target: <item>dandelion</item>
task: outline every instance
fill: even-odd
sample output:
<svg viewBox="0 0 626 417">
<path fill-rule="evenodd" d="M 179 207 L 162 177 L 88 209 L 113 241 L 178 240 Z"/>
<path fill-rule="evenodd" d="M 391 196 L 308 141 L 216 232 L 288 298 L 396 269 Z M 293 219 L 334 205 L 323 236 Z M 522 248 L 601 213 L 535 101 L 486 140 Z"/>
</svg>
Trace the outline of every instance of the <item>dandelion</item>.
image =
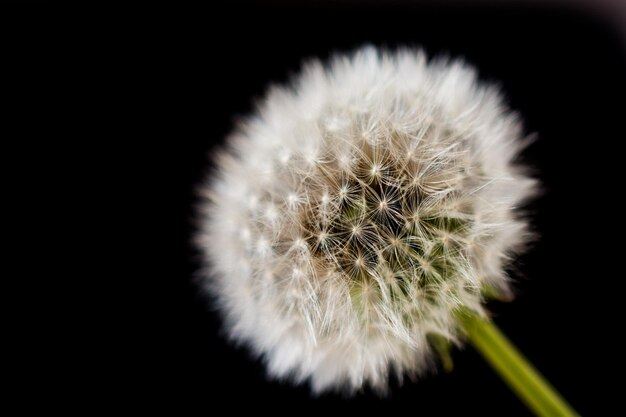
<svg viewBox="0 0 626 417">
<path fill-rule="evenodd" d="M 418 376 L 439 360 L 449 365 L 448 348 L 468 338 L 484 351 L 493 351 L 495 345 L 478 336 L 485 329 L 494 330 L 483 307 L 486 296 L 511 297 L 511 286 L 505 270 L 515 254 L 521 252 L 529 238 L 528 223 L 519 208 L 536 191 L 536 182 L 515 159 L 526 144 L 518 116 L 506 107 L 496 87 L 479 82 L 474 70 L 460 61 L 437 60 L 428 62 L 423 53 L 410 50 L 388 53 L 369 47 L 348 56 L 336 56 L 326 67 L 316 60 L 308 63 L 290 87 L 273 87 L 257 110 L 231 137 L 227 149 L 217 155 L 217 169 L 206 189 L 207 194 L 200 241 L 210 268 L 209 287 L 219 301 L 231 338 L 247 345 L 266 362 L 269 376 L 310 383 L 313 391 L 340 390 L 355 392 L 367 385 L 384 393 L 390 377 Z"/>
</svg>

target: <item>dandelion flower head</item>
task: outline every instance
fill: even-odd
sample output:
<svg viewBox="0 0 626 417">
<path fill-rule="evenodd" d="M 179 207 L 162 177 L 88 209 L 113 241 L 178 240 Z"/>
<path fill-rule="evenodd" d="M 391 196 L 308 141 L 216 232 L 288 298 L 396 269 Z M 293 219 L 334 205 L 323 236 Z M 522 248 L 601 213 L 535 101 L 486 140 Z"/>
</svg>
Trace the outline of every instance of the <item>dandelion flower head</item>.
<svg viewBox="0 0 626 417">
<path fill-rule="evenodd" d="M 456 316 L 463 308 L 484 315 L 484 295 L 487 291 L 503 295 L 511 292 L 506 267 L 528 239 L 527 222 L 518 208 L 533 192 L 536 185 L 516 159 L 524 144 L 520 120 L 506 106 L 497 88 L 477 80 L 476 72 L 462 61 L 428 60 L 420 50 L 384 52 L 368 46 L 350 55 L 335 56 L 327 65 L 311 60 L 289 86 L 273 86 L 252 116 L 240 125 L 216 159 L 217 168 L 205 188 L 207 194 L 200 240 L 209 268 L 206 280 L 223 313 L 230 336 L 263 358 L 271 376 L 309 382 L 314 392 L 336 389 L 353 392 L 367 385 L 383 391 L 391 374 L 417 376 L 434 363 L 433 336 L 457 343 L 462 333 Z"/>
</svg>

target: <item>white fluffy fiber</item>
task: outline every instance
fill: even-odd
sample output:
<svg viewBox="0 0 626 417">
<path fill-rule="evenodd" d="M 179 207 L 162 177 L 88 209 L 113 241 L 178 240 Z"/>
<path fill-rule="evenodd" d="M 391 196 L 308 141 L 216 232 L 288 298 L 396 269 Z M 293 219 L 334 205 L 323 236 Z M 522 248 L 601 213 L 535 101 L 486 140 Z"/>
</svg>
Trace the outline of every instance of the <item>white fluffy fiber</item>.
<svg viewBox="0 0 626 417">
<path fill-rule="evenodd" d="M 532 192 L 535 184 L 514 161 L 523 145 L 520 123 L 494 87 L 478 82 L 474 70 L 459 61 L 428 61 L 420 51 L 381 52 L 369 46 L 349 56 L 337 56 L 326 66 L 316 60 L 308 63 L 289 87 L 273 87 L 255 112 L 229 139 L 228 148 L 217 155 L 217 170 L 206 187 L 207 198 L 200 242 L 211 270 L 205 277 L 225 316 L 229 334 L 265 359 L 270 376 L 310 382 L 315 393 L 333 388 L 353 392 L 366 384 L 384 391 L 390 373 L 416 375 L 428 368 L 434 359 L 428 335 L 440 335 L 456 343 L 461 333 L 454 315 L 464 308 L 483 314 L 483 291 L 509 292 L 505 266 L 527 238 L 527 224 L 516 209 Z"/>
</svg>

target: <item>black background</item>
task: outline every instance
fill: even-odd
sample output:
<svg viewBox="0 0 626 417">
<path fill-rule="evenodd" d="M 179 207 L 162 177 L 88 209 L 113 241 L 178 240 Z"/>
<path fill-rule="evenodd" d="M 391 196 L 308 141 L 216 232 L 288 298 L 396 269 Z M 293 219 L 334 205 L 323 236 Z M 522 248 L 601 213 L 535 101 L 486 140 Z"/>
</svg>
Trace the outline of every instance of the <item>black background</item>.
<svg viewBox="0 0 626 417">
<path fill-rule="evenodd" d="M 123 329 L 105 321 L 115 314 L 117 300 L 107 305 L 103 327 L 87 324 L 106 353 L 81 355 L 82 379 L 77 381 L 91 411 L 118 403 L 141 408 L 192 410 L 203 415 L 218 414 L 217 406 L 234 413 L 250 407 L 259 412 L 355 412 L 408 413 L 421 416 L 442 415 L 522 416 L 531 415 L 471 347 L 454 352 L 455 370 L 392 386 L 389 397 L 381 399 L 367 391 L 350 399 L 332 394 L 312 399 L 307 388 L 265 379 L 262 361 L 250 357 L 246 348 L 234 347 L 222 337 L 219 317 L 197 285 L 198 255 L 192 244 L 195 193 L 210 165 L 211 156 L 240 117 L 250 113 L 270 82 L 285 82 L 307 56 L 326 58 L 333 52 L 349 51 L 366 43 L 384 46 L 421 46 L 431 55 L 463 57 L 478 68 L 482 79 L 500 84 L 512 108 L 523 114 L 527 133 L 536 133 L 538 139 L 523 155 L 543 182 L 544 194 L 530 207 L 540 239 L 515 265 L 518 297 L 513 303 L 491 305 L 497 324 L 582 415 L 603 415 L 619 401 L 618 388 L 606 376 L 620 373 L 623 348 L 614 338 L 622 333 L 620 285 L 623 279 L 621 241 L 623 207 L 615 200 L 623 194 L 622 156 L 616 146 L 625 140 L 626 59 L 623 45 L 614 28 L 596 17 L 560 8 L 535 8 L 379 6 L 370 3 L 359 6 L 235 6 L 231 11 L 143 11 L 53 22 L 34 37 L 64 33 L 31 54 L 48 53 L 42 61 L 54 75 L 39 82 L 70 102 L 71 117 L 57 120 L 62 132 L 81 141 L 75 158 L 81 166 L 98 165 L 97 180 L 107 197 L 73 209 L 90 213 L 99 205 L 107 214 L 87 217 L 101 228 L 114 214 L 124 225 L 116 236 L 98 235 L 95 239 L 112 244 L 99 261 L 109 271 L 114 291 L 132 307 Z M 74 189 L 80 194 L 90 188 L 86 180 Z M 62 397 L 74 402 L 83 395 Z M 47 101 L 51 109 L 62 102 Z"/>
</svg>

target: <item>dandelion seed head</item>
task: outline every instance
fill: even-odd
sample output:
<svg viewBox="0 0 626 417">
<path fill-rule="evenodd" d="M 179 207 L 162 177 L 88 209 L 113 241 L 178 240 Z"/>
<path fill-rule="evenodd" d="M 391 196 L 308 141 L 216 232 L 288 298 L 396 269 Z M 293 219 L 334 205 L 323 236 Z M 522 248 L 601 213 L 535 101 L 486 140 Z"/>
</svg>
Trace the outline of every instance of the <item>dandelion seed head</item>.
<svg viewBox="0 0 626 417">
<path fill-rule="evenodd" d="M 483 315 L 483 289 L 509 295 L 510 287 L 505 267 L 527 241 L 527 222 L 517 208 L 532 194 L 536 184 L 514 160 L 523 147 L 521 124 L 494 87 L 477 81 L 474 69 L 459 61 L 434 60 L 429 63 L 420 51 L 382 52 L 370 47 L 347 56 L 336 56 L 326 67 L 316 60 L 306 65 L 291 87 L 273 87 L 253 117 L 239 127 L 226 149 L 217 156 L 218 171 L 210 180 L 200 239 L 210 271 L 206 278 L 223 311 L 230 335 L 264 358 L 271 376 L 309 382 L 315 392 L 338 388 L 352 393 L 366 385 L 385 391 L 390 376 L 419 375 L 431 366 L 435 355 L 428 338 L 436 334 L 457 344 L 461 333 L 455 316 L 461 307 Z"/>
</svg>

